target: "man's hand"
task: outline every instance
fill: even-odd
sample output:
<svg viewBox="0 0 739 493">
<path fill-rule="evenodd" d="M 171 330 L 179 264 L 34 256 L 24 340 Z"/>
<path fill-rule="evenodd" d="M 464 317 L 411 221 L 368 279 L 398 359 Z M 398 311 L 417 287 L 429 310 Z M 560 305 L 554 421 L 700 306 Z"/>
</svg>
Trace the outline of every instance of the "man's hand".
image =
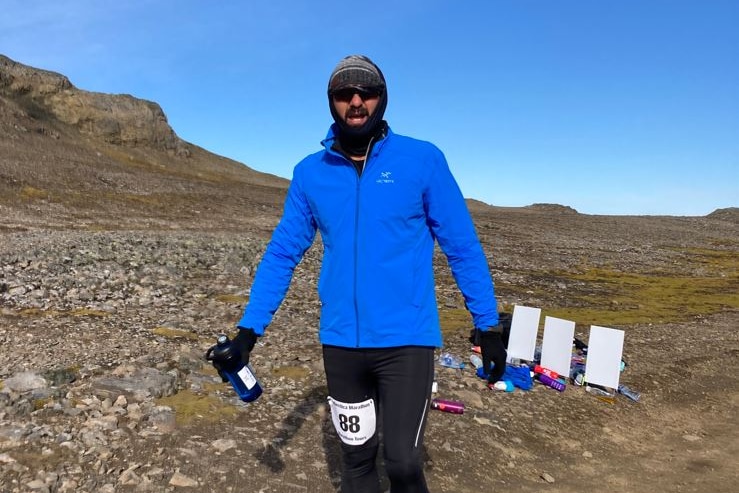
<svg viewBox="0 0 739 493">
<path fill-rule="evenodd" d="M 502 338 L 502 328 L 499 326 L 487 328 L 488 330 L 475 329 L 470 340 L 475 345 L 479 345 L 481 350 L 482 356 L 484 373 L 488 375 L 487 378 L 489 385 L 497 382 L 503 375 L 505 371 L 507 354 Z M 494 366 L 490 368 L 492 362 Z"/>
<path fill-rule="evenodd" d="M 242 364 L 248 364 L 250 359 L 250 354 L 254 347 L 257 340 L 257 336 L 252 328 L 247 328 L 239 327 L 237 335 L 233 338 L 232 343 L 236 349 L 240 352 Z"/>
</svg>

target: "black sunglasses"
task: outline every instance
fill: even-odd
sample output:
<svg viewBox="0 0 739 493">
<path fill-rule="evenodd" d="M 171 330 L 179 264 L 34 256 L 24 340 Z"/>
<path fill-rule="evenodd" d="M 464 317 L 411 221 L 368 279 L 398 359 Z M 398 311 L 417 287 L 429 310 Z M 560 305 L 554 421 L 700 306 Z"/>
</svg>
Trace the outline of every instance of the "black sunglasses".
<svg viewBox="0 0 739 493">
<path fill-rule="evenodd" d="M 382 94 L 382 88 L 376 87 L 350 86 L 335 90 L 331 92 L 333 99 L 340 102 L 350 102 L 355 94 L 358 94 L 363 101 L 370 99 L 377 98 Z"/>
</svg>

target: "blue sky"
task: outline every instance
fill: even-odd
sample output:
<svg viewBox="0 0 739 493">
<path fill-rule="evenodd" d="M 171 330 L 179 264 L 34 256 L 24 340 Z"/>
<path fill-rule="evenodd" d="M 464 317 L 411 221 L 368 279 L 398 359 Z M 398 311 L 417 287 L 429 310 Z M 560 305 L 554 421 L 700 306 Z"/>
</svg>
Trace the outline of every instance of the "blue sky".
<svg viewBox="0 0 739 493">
<path fill-rule="evenodd" d="M 381 67 L 388 81 L 389 101 L 386 118 L 395 132 L 430 141 L 443 150 L 465 196 L 498 206 L 523 206 L 535 203 L 559 203 L 589 214 L 703 215 L 739 202 L 739 0 L 623 0 L 617 1 L 485 0 L 265 1 L 128 0 L 122 3 L 93 0 L 3 0 L 0 22 L 0 52 L 19 62 L 65 74 L 81 90 L 128 94 L 160 103 L 176 133 L 187 141 L 260 170 L 289 178 L 296 162 L 317 149 L 331 122 L 325 91 L 328 76 L 339 59 L 350 53 L 366 53 Z"/>
</svg>

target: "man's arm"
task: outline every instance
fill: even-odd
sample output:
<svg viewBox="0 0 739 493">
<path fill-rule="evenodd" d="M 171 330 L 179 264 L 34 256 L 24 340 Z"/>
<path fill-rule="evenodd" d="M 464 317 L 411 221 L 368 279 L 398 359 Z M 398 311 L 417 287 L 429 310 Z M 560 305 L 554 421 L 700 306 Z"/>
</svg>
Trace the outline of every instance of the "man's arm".
<svg viewBox="0 0 739 493">
<path fill-rule="evenodd" d="M 294 270 L 313 241 L 316 233 L 316 224 L 305 196 L 301 188 L 296 169 L 285 202 L 283 215 L 274 232 L 256 272 L 255 278 L 251 288 L 249 300 L 243 316 L 236 326 L 253 329 L 256 334 L 261 336 L 287 293 Z"/>
<path fill-rule="evenodd" d="M 494 286 L 485 254 L 477 236 L 474 225 L 461 192 L 442 153 L 438 151 L 431 164 L 432 169 L 424 196 L 428 224 L 447 258 L 453 275 L 458 286 L 464 297 L 467 307 L 473 318 L 474 327 L 485 330 L 498 324 L 497 302 L 495 297 Z"/>
</svg>

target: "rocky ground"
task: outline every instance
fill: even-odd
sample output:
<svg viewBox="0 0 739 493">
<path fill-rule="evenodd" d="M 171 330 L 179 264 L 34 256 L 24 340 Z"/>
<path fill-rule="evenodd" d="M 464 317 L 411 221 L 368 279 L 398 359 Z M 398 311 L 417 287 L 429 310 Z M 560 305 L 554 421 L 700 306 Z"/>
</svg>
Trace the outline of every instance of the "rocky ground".
<svg viewBox="0 0 739 493">
<path fill-rule="evenodd" d="M 316 331 L 319 307 L 315 289 L 322 248 L 317 244 L 296 271 L 290 292 L 251 358 L 265 391 L 257 402 L 244 406 L 202 358 L 218 333 L 232 331 L 248 296 L 251 277 L 282 206 L 287 180 L 263 173 L 179 139 L 157 104 L 118 95 L 93 94 L 76 88 L 63 75 L 22 65 L 0 55 L 0 493 L 66 492 L 95 493 L 186 491 L 203 492 L 320 493 L 337 491 L 340 472 L 337 441 L 327 414 L 325 382 Z M 627 366 L 620 380 L 643 395 L 638 403 L 621 396 L 605 401 L 572 384 L 562 393 L 537 385 L 531 391 L 492 392 L 469 370 L 437 369 L 438 397 L 462 401 L 467 408 L 462 416 L 431 410 L 426 434 L 425 465 L 430 489 L 436 493 L 613 491 L 618 492 L 730 492 L 738 485 L 739 430 L 737 412 L 739 381 L 739 210 L 733 207 L 695 218 L 587 216 L 559 204 L 504 209 L 469 200 L 480 238 L 489 256 L 501 309 L 522 305 L 542 308 L 542 314 L 576 321 L 578 337 L 587 339 L 589 324 L 624 329 Z M 446 350 L 467 359 L 470 322 L 442 255 L 436 258 L 437 292 Z"/>
<path fill-rule="evenodd" d="M 316 332 L 318 306 L 315 289 L 321 244 L 311 249 L 296 273 L 287 299 L 252 356 L 253 365 L 265 391 L 256 403 L 242 404 L 201 358 L 218 333 L 231 330 L 248 295 L 249 281 L 266 241 L 263 235 L 186 231 L 83 232 L 33 229 L 0 234 L 0 492 L 124 492 L 129 491 L 338 492 L 338 445 L 327 413 L 325 384 Z M 465 402 L 464 415 L 430 412 L 426 442 L 426 470 L 432 492 L 629 491 L 732 491 L 737 483 L 739 436 L 737 424 L 739 337 L 736 330 L 739 315 L 736 304 L 711 313 L 617 325 L 626 331 L 624 357 L 629 363 L 620 380 L 643 394 L 638 403 L 623 396 L 604 401 L 571 384 L 562 394 L 537 384 L 531 391 L 492 392 L 469 370 L 437 369 L 438 397 Z M 588 283 L 552 272 L 575 272 L 586 264 L 625 271 L 699 275 L 711 266 L 687 262 L 685 252 L 710 247 L 737 259 L 736 222 L 686 218 L 607 218 L 546 210 L 475 215 L 479 232 L 489 252 L 502 306 L 562 307 L 588 289 Z M 440 305 L 445 326 L 445 349 L 468 358 L 467 327 L 444 315 L 461 312 L 462 305 L 442 257 L 437 258 Z M 724 273 L 735 288 L 739 278 L 734 260 Z M 580 336 L 588 329 L 577 319 Z M 619 312 L 606 298 L 606 310 Z M 597 283 L 589 290 L 598 297 Z"/>
</svg>

